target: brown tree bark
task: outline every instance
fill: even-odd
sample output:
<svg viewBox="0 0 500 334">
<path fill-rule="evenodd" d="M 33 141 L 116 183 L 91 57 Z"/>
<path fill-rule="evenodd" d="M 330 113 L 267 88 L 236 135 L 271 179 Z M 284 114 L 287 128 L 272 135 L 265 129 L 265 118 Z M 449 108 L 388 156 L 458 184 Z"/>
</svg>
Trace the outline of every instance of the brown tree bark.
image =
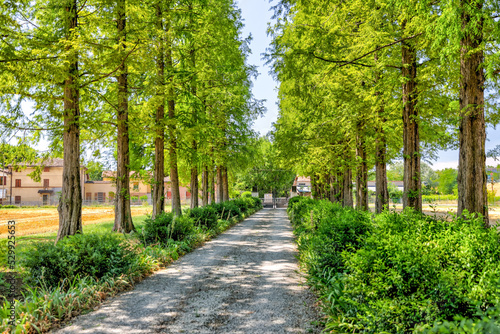
<svg viewBox="0 0 500 334">
<path fill-rule="evenodd" d="M 403 208 L 412 207 L 417 211 L 421 212 L 422 208 L 421 179 L 420 174 L 420 156 L 419 131 L 417 119 L 418 115 L 418 111 L 416 107 L 418 95 L 417 86 L 417 73 L 416 50 L 412 41 L 406 40 L 401 43 L 402 47 L 402 75 L 404 79 L 402 87 L 403 99 L 403 142 L 404 172 L 404 181 Z"/>
<path fill-rule="evenodd" d="M 389 204 L 389 198 L 387 180 L 387 171 L 386 167 L 387 157 L 386 158 L 387 150 L 387 145 L 383 126 L 386 121 L 384 114 L 385 110 L 383 100 L 379 109 L 378 110 L 378 115 L 380 123 L 376 128 L 375 155 L 376 181 L 376 187 L 375 210 L 376 213 L 381 213 Z M 380 73 L 376 72 L 375 75 L 375 82 L 379 81 L 381 77 Z M 376 63 L 378 60 L 378 55 L 376 52 L 374 56 Z M 376 92 L 374 96 L 380 96 L 382 92 Z"/>
<path fill-rule="evenodd" d="M 212 204 L 216 203 L 215 188 L 215 175 L 213 165 L 214 167 L 214 161 L 212 161 L 212 166 L 209 171 L 209 178 L 210 186 L 209 184 L 210 194 L 210 203 Z"/>
<path fill-rule="evenodd" d="M 192 142 L 193 157 L 191 163 L 191 176 L 190 180 L 191 196 L 191 200 L 190 207 L 194 208 L 199 206 L 199 194 L 198 171 L 197 165 L 198 163 L 198 152 L 197 141 L 195 137 Z M 191 65 L 194 71 L 196 64 L 196 59 L 195 48 L 193 44 L 190 51 Z M 196 74 L 191 81 L 191 92 L 194 97 L 197 93 L 196 80 Z M 193 123 L 194 127 L 198 123 L 197 112 L 196 108 L 193 107 L 192 113 Z M 188 7 L 190 14 L 193 9 L 191 3 Z M 193 27 L 193 17 L 191 14 L 190 19 L 190 23 Z"/>
<path fill-rule="evenodd" d="M 229 195 L 228 176 L 228 171 L 226 166 L 223 166 L 222 169 L 223 192 L 223 201 L 227 201 L 230 199 Z"/>
<path fill-rule="evenodd" d="M 203 167 L 202 178 L 202 205 L 204 206 L 208 205 L 209 201 L 209 188 L 208 190 L 209 182 L 209 173 L 208 168 L 206 165 Z"/>
<path fill-rule="evenodd" d="M 163 40 L 161 37 L 159 41 L 157 58 L 156 62 L 157 64 L 158 88 L 156 93 L 159 100 L 159 104 L 156 110 L 155 128 L 156 126 L 155 149 L 154 174 L 153 195 L 152 193 L 153 207 L 152 217 L 154 218 L 158 215 L 164 212 L 165 206 L 165 198 L 164 179 L 165 175 L 164 166 L 165 123 L 164 121 L 165 115 L 164 78 L 165 63 L 164 60 L 164 49 Z M 160 4 L 156 4 L 156 9 L 157 29 L 163 31 L 163 12 Z"/>
<path fill-rule="evenodd" d="M 369 210 L 368 203 L 368 189 L 367 185 L 368 175 L 367 156 L 366 149 L 366 144 L 364 132 L 365 125 L 363 120 L 357 123 L 357 137 L 356 154 L 358 158 L 358 162 L 356 174 L 356 209 L 361 210 Z"/>
<path fill-rule="evenodd" d="M 353 202 L 352 181 L 352 169 L 348 167 L 347 166 L 344 170 L 343 177 L 343 203 L 342 203 L 344 207 L 353 207 Z"/>
<path fill-rule="evenodd" d="M 169 151 L 169 163 L 171 184 L 172 204 L 172 211 L 176 216 L 180 216 L 182 213 L 180 200 L 180 196 L 177 155 L 176 121 L 175 112 L 175 102 L 174 79 L 172 75 L 171 75 L 168 81 L 167 94 L 168 116 L 169 123 L 168 121 Z M 167 24 L 166 31 L 168 37 L 165 46 L 165 55 L 166 67 L 169 73 L 173 73 L 174 71 L 172 52 L 172 39 L 170 29 L 170 24 Z"/>
<path fill-rule="evenodd" d="M 199 187 L 198 178 L 198 170 L 196 166 L 195 166 L 191 168 L 191 179 L 190 183 L 191 193 L 191 199 L 190 206 L 191 208 L 195 208 L 199 206 L 199 192 L 198 185 Z"/>
<path fill-rule="evenodd" d="M 129 150 L 129 136 L 128 113 L 128 69 L 125 61 L 123 61 L 119 68 L 118 83 L 117 130 L 117 173 L 116 178 L 115 217 L 113 231 L 128 233 L 135 229 L 132 220 L 130 205 L 130 172 L 129 167 L 130 163 Z M 119 50 L 123 55 L 126 48 L 126 0 L 117 0 L 117 16 L 118 38 Z"/>
<path fill-rule="evenodd" d="M 485 161 L 485 141 L 486 137 L 484 111 L 484 87 L 485 79 L 483 67 L 484 57 L 481 47 L 483 40 L 483 18 L 478 19 L 470 14 L 474 11 L 481 12 L 484 5 L 483 1 L 462 0 L 460 4 L 461 8 L 461 19 L 463 35 L 461 42 L 461 50 L 460 63 L 461 77 L 459 97 L 460 97 L 461 119 L 459 137 L 460 142 L 459 155 L 458 184 L 458 215 L 462 215 L 465 210 L 483 215 L 485 223 L 489 227 L 487 195 L 487 181 Z"/>
<path fill-rule="evenodd" d="M 217 185 L 217 203 L 221 203 L 223 200 L 223 170 L 222 172 L 223 167 L 219 165 L 217 167 L 217 181 L 216 179 Z"/>
<path fill-rule="evenodd" d="M 64 160 L 62 190 L 58 205 L 59 221 L 59 227 L 55 243 L 67 236 L 74 235 L 82 232 L 82 203 L 80 169 L 80 130 L 79 126 L 80 114 L 79 104 L 78 67 L 78 53 L 69 45 L 66 51 L 70 51 L 68 59 L 69 65 L 67 76 L 64 82 L 64 108 L 63 112 L 64 122 L 63 144 L 64 148 L 63 158 Z M 71 0 L 66 3 L 65 9 L 67 17 L 66 38 L 71 39 L 74 29 L 78 26 L 77 5 L 76 0 Z"/>
<path fill-rule="evenodd" d="M 385 135 L 383 129 L 379 126 L 378 132 L 379 138 L 376 139 L 376 156 L 375 160 L 376 176 L 376 188 L 375 211 L 377 213 L 381 213 L 385 207 L 387 207 L 389 203 L 389 199 L 387 179 L 386 160 L 386 146 Z"/>
</svg>

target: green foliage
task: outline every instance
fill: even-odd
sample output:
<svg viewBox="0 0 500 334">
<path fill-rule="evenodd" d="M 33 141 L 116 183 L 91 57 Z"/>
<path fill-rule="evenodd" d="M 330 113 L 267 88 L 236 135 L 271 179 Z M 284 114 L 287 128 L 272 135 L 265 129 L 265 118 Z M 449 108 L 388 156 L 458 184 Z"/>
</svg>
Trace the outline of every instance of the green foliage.
<svg viewBox="0 0 500 334">
<path fill-rule="evenodd" d="M 423 195 L 422 197 L 423 203 L 430 203 L 442 201 L 455 201 L 459 198 L 458 197 L 457 195 Z"/>
<path fill-rule="evenodd" d="M 231 221 L 231 219 L 241 219 L 246 213 L 262 208 L 261 200 L 257 198 L 243 198 L 234 200 L 186 210 L 184 216 L 176 217 L 171 213 L 164 213 L 158 216 L 154 219 L 150 218 L 146 219 L 145 224 L 140 235 L 141 241 L 146 245 L 157 243 L 167 245 L 173 241 L 181 241 L 192 235 L 195 230 L 195 226 L 202 226 L 206 229 L 216 231 L 221 220 L 226 221 Z"/>
<path fill-rule="evenodd" d="M 343 332 L 386 333 L 406 333 L 414 331 L 478 333 L 486 328 L 498 328 L 497 312 L 490 309 L 500 302 L 500 236 L 496 229 L 485 229 L 482 217 L 468 216 L 448 222 L 433 219 L 407 209 L 403 213 L 385 212 L 372 219 L 367 215 L 323 201 L 313 201 L 309 199 L 293 199 L 289 212 L 298 240 L 301 261 L 308 271 L 308 280 L 320 293 L 328 317 L 327 330 Z"/>
<path fill-rule="evenodd" d="M 242 198 L 251 197 L 252 197 L 252 192 L 248 191 L 244 191 L 246 192 L 242 192 L 241 195 Z"/>
<path fill-rule="evenodd" d="M 127 272 L 133 261 L 133 252 L 127 250 L 122 245 L 123 240 L 114 235 L 79 234 L 65 238 L 56 245 L 50 242 L 37 243 L 33 248 L 23 254 L 20 261 L 20 265 L 28 270 L 27 282 L 34 286 L 47 286 L 54 287 L 60 285 L 64 285 L 78 276 L 82 277 L 89 276 L 99 279 L 108 276 L 117 276 Z"/>
<path fill-rule="evenodd" d="M 238 175 L 237 184 L 242 190 L 251 190 L 255 189 L 259 193 L 259 197 L 263 197 L 265 193 L 272 193 L 278 197 L 288 197 L 291 188 L 295 177 L 295 172 L 288 168 L 282 168 L 282 164 L 278 158 L 275 145 L 266 137 L 260 137 L 255 144 L 255 150 L 252 164 L 247 170 L 243 171 Z"/>
<path fill-rule="evenodd" d="M 217 224 L 218 216 L 217 212 L 213 206 L 209 205 L 208 206 L 189 209 L 185 214 L 186 215 L 193 219 L 196 225 L 201 225 L 206 227 L 210 229 L 215 227 Z"/>
<path fill-rule="evenodd" d="M 105 170 L 103 164 L 97 161 L 89 161 L 86 165 L 86 166 L 88 170 L 87 172 L 91 181 L 101 181 L 103 180 L 102 175 L 103 171 Z"/>
<path fill-rule="evenodd" d="M 338 272 L 344 272 L 344 260 L 341 252 L 352 252 L 357 250 L 371 227 L 368 213 L 351 209 L 344 208 L 338 203 L 332 203 L 325 200 L 317 201 L 301 197 L 296 197 L 300 200 L 294 200 L 292 208 L 289 212 L 295 232 L 298 236 L 298 244 L 301 260 L 306 266 L 309 275 L 316 280 L 325 280 L 325 268 Z"/>
<path fill-rule="evenodd" d="M 394 202 L 398 202 L 398 204 L 403 196 L 403 191 L 398 189 L 398 187 L 394 185 L 395 184 L 389 182 L 388 184 L 388 188 L 389 196 Z"/>
<path fill-rule="evenodd" d="M 437 172 L 438 176 L 438 191 L 442 194 L 453 194 L 457 184 L 457 179 L 458 173 L 456 169 L 448 168 L 445 169 Z"/>
<path fill-rule="evenodd" d="M 194 226 L 194 220 L 188 216 L 174 216 L 173 213 L 163 213 L 154 218 L 147 218 L 142 230 L 141 237 L 142 242 L 146 245 L 157 243 L 168 244 L 169 240 L 174 241 L 179 241 L 183 239 L 193 232 Z"/>
</svg>

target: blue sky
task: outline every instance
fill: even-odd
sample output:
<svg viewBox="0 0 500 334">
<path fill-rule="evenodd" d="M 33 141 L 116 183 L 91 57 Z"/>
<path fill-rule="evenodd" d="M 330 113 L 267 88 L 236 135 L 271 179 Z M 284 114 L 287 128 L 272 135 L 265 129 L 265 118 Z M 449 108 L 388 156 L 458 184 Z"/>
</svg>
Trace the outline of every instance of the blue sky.
<svg viewBox="0 0 500 334">
<path fill-rule="evenodd" d="M 237 5 L 241 9 L 243 21 L 245 25 L 242 32 L 244 37 L 251 35 L 253 39 L 250 45 L 252 52 L 248 60 L 249 64 L 256 65 L 259 76 L 254 81 L 253 93 L 255 98 L 267 100 L 264 104 L 267 109 L 267 113 L 255 122 L 254 129 L 264 136 L 272 127 L 272 123 L 276 121 L 278 115 L 277 96 L 277 87 L 278 83 L 274 81 L 269 72 L 270 68 L 265 65 L 262 56 L 272 39 L 267 34 L 267 26 L 271 19 L 273 13 L 270 9 L 271 5 L 268 0 L 237 0 Z M 458 150 L 439 151 L 437 162 L 433 162 L 433 169 L 453 168 L 457 168 L 458 164 Z M 500 144 L 500 127 L 495 130 L 491 127 L 488 127 L 487 132 L 486 151 Z M 500 161 L 495 161 L 489 157 L 486 164 L 496 166 Z"/>
</svg>

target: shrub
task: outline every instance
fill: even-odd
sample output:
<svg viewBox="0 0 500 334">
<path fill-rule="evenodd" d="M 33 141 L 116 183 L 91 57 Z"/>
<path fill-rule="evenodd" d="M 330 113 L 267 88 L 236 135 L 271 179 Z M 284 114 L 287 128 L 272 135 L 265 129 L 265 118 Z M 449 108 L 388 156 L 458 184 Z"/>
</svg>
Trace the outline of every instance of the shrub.
<svg viewBox="0 0 500 334">
<path fill-rule="evenodd" d="M 173 213 L 163 213 L 154 218 L 147 218 L 143 227 L 142 232 L 140 237 L 145 245 L 160 242 L 158 243 L 167 244 L 171 240 L 178 241 L 182 240 L 192 233 L 194 228 L 194 222 L 192 218 L 188 216 L 179 216 L 174 218 Z"/>
<path fill-rule="evenodd" d="M 119 236 L 110 234 L 104 235 L 88 234 L 78 234 L 78 235 L 67 237 L 60 241 L 55 246 L 53 243 L 41 242 L 34 245 L 29 251 L 25 252 L 21 258 L 21 266 L 27 269 L 28 273 L 27 279 L 28 283 L 36 286 L 41 286 L 45 284 L 54 287 L 60 284 L 66 279 L 70 281 L 74 279 L 78 274 L 80 277 L 91 276 L 98 279 L 108 276 L 116 276 L 127 272 L 129 267 L 133 262 L 133 252 L 127 250 L 121 245 L 122 241 Z"/>
<path fill-rule="evenodd" d="M 500 302 L 500 237 L 496 229 L 485 229 L 482 217 L 467 216 L 450 222 L 433 219 L 411 210 L 406 210 L 402 213 L 385 212 L 373 219 L 366 213 L 344 208 L 326 201 L 315 201 L 308 199 L 296 199 L 289 204 L 289 211 L 298 241 L 301 262 L 307 270 L 309 283 L 321 294 L 328 317 L 327 330 L 335 332 L 390 333 L 405 333 L 428 330 L 434 333 L 470 332 L 479 333 L 487 328 L 498 330 L 498 311 L 488 311 Z"/>
<path fill-rule="evenodd" d="M 459 219 L 449 222 L 435 220 L 407 209 L 403 214 L 385 212 L 376 218 L 376 231 L 367 238 L 364 247 L 353 254 L 345 255 L 348 274 L 344 278 L 344 297 L 349 301 L 344 309 L 344 314 L 349 315 L 346 320 L 355 321 L 365 332 L 408 332 L 419 326 L 437 321 L 452 320 L 456 316 L 473 317 L 478 306 L 484 309 L 497 303 L 499 298 L 497 281 L 500 273 L 500 251 L 498 233 L 493 229 L 485 229 L 481 218 L 469 219 Z"/>
<path fill-rule="evenodd" d="M 209 205 L 208 206 L 190 209 L 186 211 L 186 215 L 192 218 L 195 224 L 199 224 L 206 227 L 210 229 L 213 228 L 217 225 L 217 221 L 218 217 L 215 208 Z"/>
<path fill-rule="evenodd" d="M 252 193 L 250 191 L 246 191 L 241 193 L 241 198 L 250 198 L 252 197 Z"/>
</svg>

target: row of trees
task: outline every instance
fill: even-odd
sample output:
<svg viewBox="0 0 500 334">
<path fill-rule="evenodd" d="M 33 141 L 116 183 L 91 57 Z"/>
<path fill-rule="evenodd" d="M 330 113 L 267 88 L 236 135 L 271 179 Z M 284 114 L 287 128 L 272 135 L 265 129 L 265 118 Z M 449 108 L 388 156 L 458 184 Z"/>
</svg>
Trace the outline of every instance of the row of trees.
<svg viewBox="0 0 500 334">
<path fill-rule="evenodd" d="M 421 210 L 421 156 L 433 157 L 438 149 L 459 146 L 458 196 L 458 214 L 465 210 L 481 213 L 488 223 L 485 163 L 485 122 L 497 123 L 495 97 L 500 71 L 500 43 L 499 2 L 490 0 L 430 1 L 404 0 L 356 1 L 283 0 L 275 7 L 277 22 L 272 29 L 273 43 L 268 56 L 280 85 L 280 115 L 274 131 L 275 140 L 283 156 L 291 157 L 301 174 L 312 175 L 320 196 L 342 201 L 346 205 L 353 205 L 351 178 L 356 177 L 356 206 L 367 209 L 367 173 L 374 165 L 376 172 L 376 211 L 380 212 L 388 202 L 386 163 L 394 158 L 402 158 L 404 162 L 404 206 Z"/>
<path fill-rule="evenodd" d="M 153 200 L 153 217 L 164 212 L 164 177 L 169 174 L 172 194 L 172 211 L 180 215 L 179 175 L 188 169 L 191 192 L 197 195 L 201 187 L 203 205 L 207 204 L 209 198 L 228 199 L 228 169 L 244 157 L 246 145 L 255 135 L 250 128 L 252 121 L 261 111 L 261 103 L 252 99 L 250 77 L 256 73 L 246 62 L 249 41 L 240 38 L 241 17 L 232 0 L 186 0 L 182 1 L 160 0 L 137 1 L 123 0 L 27 0 L 4 3 L 0 10 L 0 86 L 2 137 L 14 136 L 21 131 L 37 140 L 43 130 L 53 152 L 64 156 L 63 189 L 58 209 L 60 225 L 57 240 L 82 231 L 80 163 L 83 155 L 93 152 L 99 158 L 100 152 L 110 148 L 116 160 L 116 199 L 114 231 L 127 233 L 134 229 L 130 209 L 129 177 L 131 169 L 152 170 Z M 22 107 L 25 100 L 34 103 L 33 113 L 27 115 Z M 198 196 L 193 195 L 191 207 L 199 206 Z M 214 196 L 215 181 L 219 194 Z"/>
</svg>

